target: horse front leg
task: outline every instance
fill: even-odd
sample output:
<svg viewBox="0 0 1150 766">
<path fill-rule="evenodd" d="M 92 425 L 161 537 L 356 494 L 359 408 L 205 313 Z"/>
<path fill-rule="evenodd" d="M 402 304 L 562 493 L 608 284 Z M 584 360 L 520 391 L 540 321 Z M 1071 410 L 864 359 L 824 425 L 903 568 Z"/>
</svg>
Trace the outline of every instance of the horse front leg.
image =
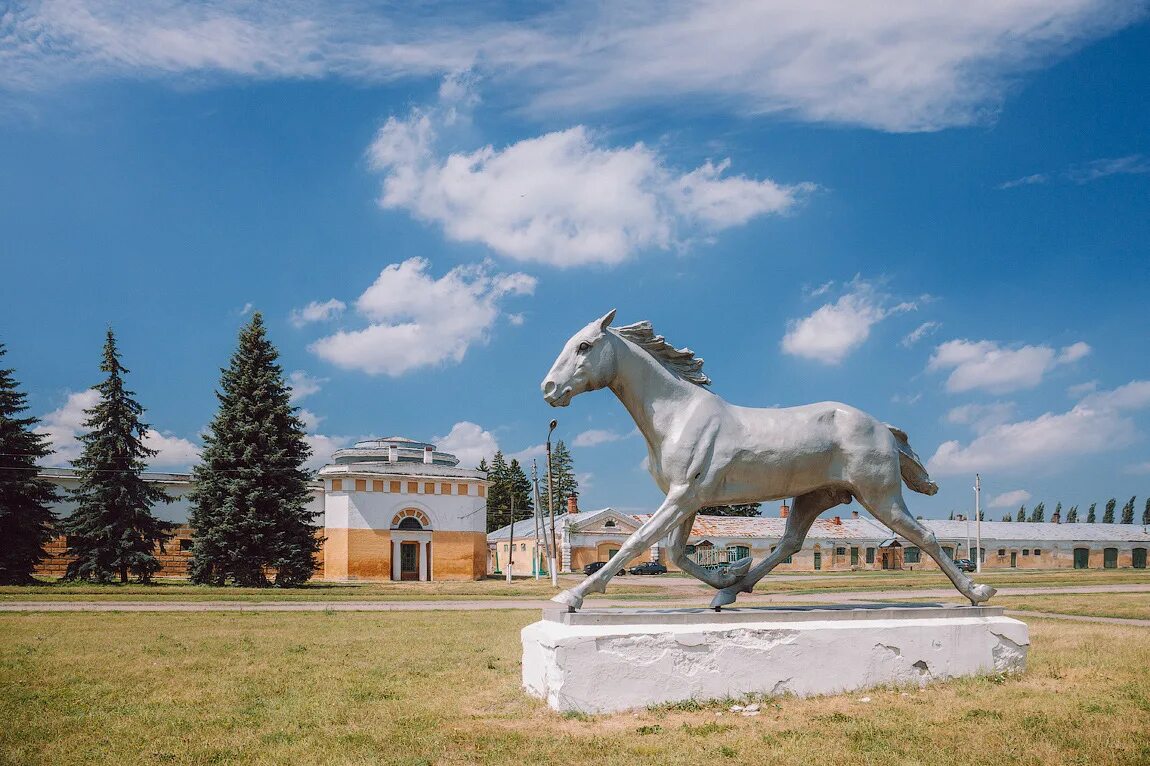
<svg viewBox="0 0 1150 766">
<path fill-rule="evenodd" d="M 668 540 L 668 558 L 683 571 L 716 589 L 722 589 L 733 585 L 741 579 L 749 569 L 753 561 L 750 557 L 731 562 L 726 566 L 718 570 L 713 570 L 703 566 L 692 560 L 686 552 L 686 545 L 689 538 L 695 517 L 693 512 L 673 529 Z"/>
<path fill-rule="evenodd" d="M 629 537 L 616 554 L 610 558 L 606 565 L 577 585 L 556 595 L 551 600 L 564 604 L 573 610 L 581 607 L 584 597 L 591 592 L 605 593 L 607 583 L 613 575 L 644 551 L 663 538 L 681 521 L 684 515 L 692 515 L 698 508 L 697 504 L 687 499 L 688 487 L 672 487 L 670 492 L 654 515 Z"/>
</svg>

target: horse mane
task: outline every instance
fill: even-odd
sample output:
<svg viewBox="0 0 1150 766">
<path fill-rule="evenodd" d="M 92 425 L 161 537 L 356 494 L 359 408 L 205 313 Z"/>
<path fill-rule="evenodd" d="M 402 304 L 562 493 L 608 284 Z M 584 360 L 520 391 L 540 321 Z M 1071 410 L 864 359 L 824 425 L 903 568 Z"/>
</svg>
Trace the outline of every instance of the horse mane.
<svg viewBox="0 0 1150 766">
<path fill-rule="evenodd" d="M 618 335 L 635 343 L 679 377 L 701 387 L 709 386 L 712 381 L 702 370 L 704 360 L 695 356 L 694 352 L 689 348 L 677 349 L 666 341 L 663 335 L 656 335 L 652 325 L 649 321 L 641 321 L 629 325 L 612 328 Z"/>
</svg>

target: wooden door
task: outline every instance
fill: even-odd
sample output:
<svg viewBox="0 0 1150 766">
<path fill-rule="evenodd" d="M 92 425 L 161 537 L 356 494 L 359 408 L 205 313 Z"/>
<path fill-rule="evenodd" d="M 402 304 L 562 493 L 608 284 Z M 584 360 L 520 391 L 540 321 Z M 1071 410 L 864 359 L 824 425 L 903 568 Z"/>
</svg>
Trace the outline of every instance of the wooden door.
<svg viewBox="0 0 1150 766">
<path fill-rule="evenodd" d="M 410 581 L 419 580 L 419 570 L 420 544 L 417 542 L 402 542 L 400 548 L 400 579 L 404 581 Z"/>
<path fill-rule="evenodd" d="M 1104 548 L 1104 568 L 1117 568 L 1118 564 L 1118 548 Z"/>
<path fill-rule="evenodd" d="M 1132 554 L 1132 567 L 1139 569 L 1145 569 L 1147 565 L 1147 548 L 1134 548 Z"/>
<path fill-rule="evenodd" d="M 1010 567 L 1014 568 L 1017 567 L 1017 551 L 1011 551 L 1010 556 Z"/>
<path fill-rule="evenodd" d="M 1089 548 L 1075 548 L 1073 553 L 1074 559 L 1074 569 L 1085 569 L 1089 568 Z"/>
</svg>

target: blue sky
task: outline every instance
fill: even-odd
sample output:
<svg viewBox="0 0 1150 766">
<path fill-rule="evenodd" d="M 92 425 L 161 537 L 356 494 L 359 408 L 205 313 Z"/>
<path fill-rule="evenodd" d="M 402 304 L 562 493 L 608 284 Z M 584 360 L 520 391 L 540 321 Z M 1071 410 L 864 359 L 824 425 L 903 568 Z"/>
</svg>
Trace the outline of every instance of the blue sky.
<svg viewBox="0 0 1150 766">
<path fill-rule="evenodd" d="M 570 333 L 614 306 L 621 324 L 648 318 L 672 342 L 699 352 L 719 394 L 740 405 L 787 406 L 832 398 L 904 428 L 943 489 L 937 497 L 907 496 L 914 512 L 932 518 L 969 507 L 974 471 L 982 472 L 986 504 L 1081 503 L 1150 494 L 1150 138 L 1150 30 L 1145 2 L 934 2 L 875 12 L 852 2 L 634 5 L 622 13 L 609 4 L 424 4 L 412 9 L 316 4 L 47 2 L 0 10 L 0 252 L 5 265 L 0 338 L 63 460 L 73 455 L 81 408 L 90 401 L 105 326 L 114 326 L 166 470 L 187 467 L 215 405 L 213 390 L 249 311 L 263 311 L 321 455 L 361 437 L 400 434 L 434 440 L 471 460 L 496 448 L 535 457 L 553 415 L 584 479 L 583 506 L 650 510 L 661 498 L 641 465 L 645 451 L 624 410 L 607 391 L 585 395 L 557 412 L 542 402 L 537 385 Z"/>
</svg>

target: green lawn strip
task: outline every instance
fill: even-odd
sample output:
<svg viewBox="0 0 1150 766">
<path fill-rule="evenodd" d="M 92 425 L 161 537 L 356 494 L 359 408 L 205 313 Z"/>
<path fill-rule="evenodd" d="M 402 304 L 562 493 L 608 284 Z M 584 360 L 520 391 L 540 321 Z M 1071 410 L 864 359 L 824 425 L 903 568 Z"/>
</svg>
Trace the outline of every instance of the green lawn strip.
<svg viewBox="0 0 1150 766">
<path fill-rule="evenodd" d="M 761 717 L 745 718 L 725 712 L 726 703 L 701 702 L 605 716 L 560 716 L 519 690 L 519 629 L 537 616 L 512 610 L 458 613 L 0 614 L 0 763 L 9 764 L 333 764 L 589 764 L 810 763 L 812 758 L 832 758 L 836 764 L 874 765 L 876 756 L 904 763 L 938 763 L 977 741 L 980 762 L 1031 764 L 1137 764 L 1150 759 L 1150 702 L 1144 682 L 1150 647 L 1141 628 L 1032 620 L 1030 670 L 1020 677 L 993 676 L 942 683 L 923 690 L 892 689 L 832 697 L 765 699 Z"/>
</svg>

